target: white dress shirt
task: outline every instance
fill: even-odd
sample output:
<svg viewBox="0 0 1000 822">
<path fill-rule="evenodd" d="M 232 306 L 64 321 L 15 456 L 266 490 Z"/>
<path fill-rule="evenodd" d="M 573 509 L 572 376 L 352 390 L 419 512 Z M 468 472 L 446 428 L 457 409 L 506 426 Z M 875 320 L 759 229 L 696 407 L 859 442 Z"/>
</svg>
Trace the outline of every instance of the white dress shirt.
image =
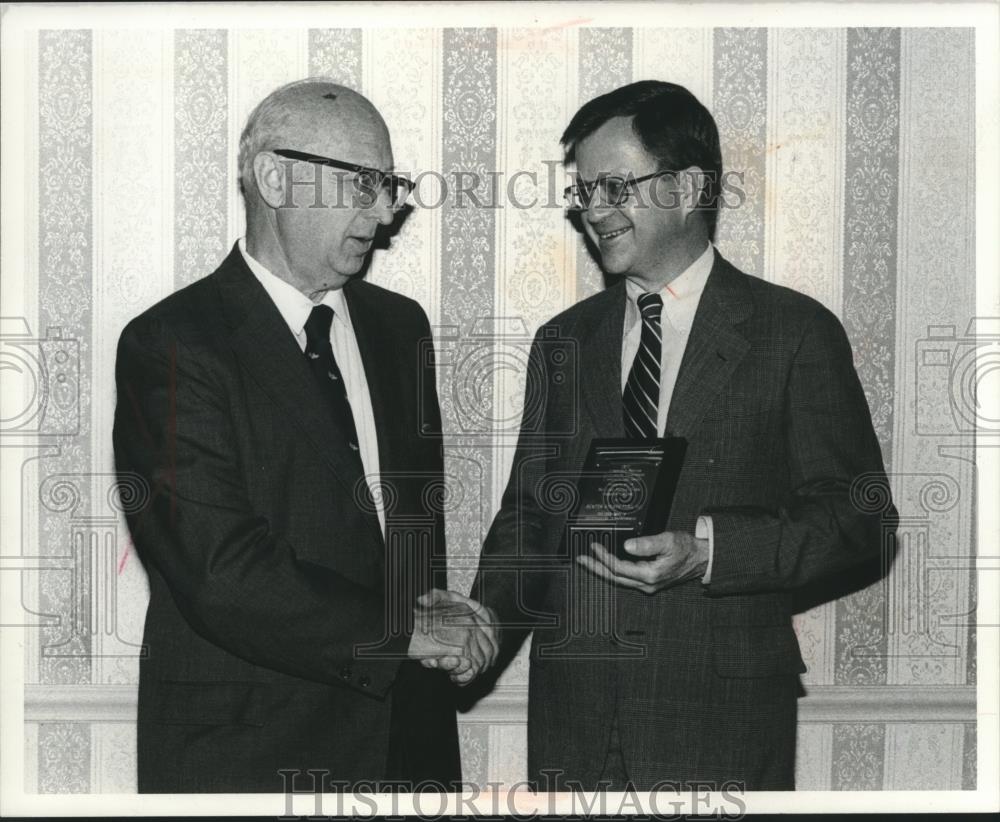
<svg viewBox="0 0 1000 822">
<path fill-rule="evenodd" d="M 321 302 L 334 310 L 334 318 L 331 324 L 330 340 L 336 361 L 344 379 L 358 437 L 359 451 L 366 479 L 374 500 L 381 529 L 385 536 L 385 518 L 384 505 L 379 488 L 379 466 L 378 443 L 370 394 L 361 356 L 342 289 L 327 291 Z M 302 351 L 306 350 L 307 340 L 304 326 L 314 306 L 313 302 L 297 289 L 271 272 L 247 252 L 244 237 L 238 240 L 239 249 L 248 266 L 275 304 Z"/>
<path fill-rule="evenodd" d="M 657 432 L 662 437 L 665 431 L 667 416 L 678 374 L 696 312 L 714 262 L 713 246 L 709 243 L 705 251 L 686 269 L 659 292 L 663 301 L 661 313 L 661 362 L 657 416 Z M 640 344 L 642 321 L 637 301 L 644 292 L 643 288 L 629 279 L 626 283 L 627 302 L 624 322 L 621 367 L 621 388 L 624 395 L 629 373 Z M 710 580 L 714 547 L 714 536 L 711 517 L 700 516 L 697 521 L 695 537 L 709 540 L 709 563 L 702 582 L 707 584 Z"/>
</svg>

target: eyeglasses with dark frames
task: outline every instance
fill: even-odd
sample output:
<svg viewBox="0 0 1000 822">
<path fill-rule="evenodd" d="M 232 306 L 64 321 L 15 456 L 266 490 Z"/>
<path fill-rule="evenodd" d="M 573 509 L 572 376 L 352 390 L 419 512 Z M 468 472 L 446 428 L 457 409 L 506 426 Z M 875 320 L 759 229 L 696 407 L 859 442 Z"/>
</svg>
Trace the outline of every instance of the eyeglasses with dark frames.
<svg viewBox="0 0 1000 822">
<path fill-rule="evenodd" d="M 589 207 L 595 193 L 599 193 L 601 204 L 612 207 L 621 206 L 627 202 L 637 184 L 667 175 L 677 174 L 676 170 L 663 170 L 636 178 L 632 176 L 624 177 L 616 175 L 601 175 L 594 181 L 583 181 L 565 188 L 564 197 L 570 210 L 583 211 Z"/>
<path fill-rule="evenodd" d="M 273 153 L 286 158 L 334 168 L 355 173 L 357 177 L 357 186 L 360 204 L 365 208 L 373 205 L 380 193 L 384 191 L 387 195 L 392 209 L 397 212 L 404 207 L 409 196 L 415 187 L 415 183 L 404 176 L 374 168 L 351 163 L 292 149 L 274 149 Z"/>
</svg>

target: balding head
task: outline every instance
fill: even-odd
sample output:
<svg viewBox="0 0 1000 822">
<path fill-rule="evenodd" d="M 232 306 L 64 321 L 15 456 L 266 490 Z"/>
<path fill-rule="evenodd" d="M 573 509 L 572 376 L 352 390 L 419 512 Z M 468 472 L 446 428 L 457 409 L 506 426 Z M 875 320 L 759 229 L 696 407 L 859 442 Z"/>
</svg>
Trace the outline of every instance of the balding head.
<svg viewBox="0 0 1000 822">
<path fill-rule="evenodd" d="M 372 103 L 355 91 L 322 78 L 312 78 L 283 86 L 272 93 L 253 110 L 241 137 L 239 156 L 240 180 L 247 211 L 246 250 L 267 269 L 315 301 L 363 271 L 379 225 L 390 225 L 393 218 L 392 197 L 383 187 L 374 201 L 342 195 L 346 176 L 356 185 L 360 176 L 350 165 L 386 172 L 392 170 L 393 161 L 388 129 Z M 289 150 L 331 160 L 335 163 L 283 157 L 275 152 Z"/>
<path fill-rule="evenodd" d="M 389 144 L 388 130 L 381 116 L 369 100 L 354 90 L 323 78 L 310 78 L 288 84 L 274 91 L 258 104 L 249 117 L 241 136 L 238 156 L 240 184 L 248 209 L 257 205 L 257 192 L 254 176 L 254 159 L 259 152 L 281 148 L 289 148 L 368 166 L 382 167 L 377 157 Z"/>
</svg>

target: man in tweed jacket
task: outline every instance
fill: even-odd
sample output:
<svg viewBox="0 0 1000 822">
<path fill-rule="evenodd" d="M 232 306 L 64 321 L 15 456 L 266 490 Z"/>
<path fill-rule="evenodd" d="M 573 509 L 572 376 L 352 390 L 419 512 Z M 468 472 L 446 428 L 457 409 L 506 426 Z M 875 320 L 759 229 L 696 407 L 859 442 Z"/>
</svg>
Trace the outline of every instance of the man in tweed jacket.
<svg viewBox="0 0 1000 822">
<path fill-rule="evenodd" d="M 540 329 L 532 350 L 521 435 L 502 505 L 488 534 L 472 594 L 502 625 L 502 645 L 509 656 L 532 629 L 528 731 L 528 774 L 543 789 L 567 786 L 650 789 L 692 785 L 710 789 L 793 789 L 797 699 L 803 666 L 791 620 L 793 590 L 876 562 L 892 528 L 893 507 L 860 504 L 866 490 L 886 488 L 881 452 L 843 328 L 833 313 L 803 294 L 745 275 L 712 247 L 722 170 L 718 133 L 711 115 L 685 88 L 647 80 L 591 100 L 575 116 L 563 136 L 567 163 L 575 163 L 579 184 L 566 191 L 612 285 L 557 316 Z M 592 439 L 636 436 L 637 416 L 647 435 L 686 437 L 687 451 L 665 533 L 625 542 L 633 561 L 618 560 L 597 544 L 573 560 L 563 535 L 568 505 L 556 491 L 560 481 L 579 474 Z M 652 352 L 660 372 L 636 390 L 632 375 Z"/>
</svg>

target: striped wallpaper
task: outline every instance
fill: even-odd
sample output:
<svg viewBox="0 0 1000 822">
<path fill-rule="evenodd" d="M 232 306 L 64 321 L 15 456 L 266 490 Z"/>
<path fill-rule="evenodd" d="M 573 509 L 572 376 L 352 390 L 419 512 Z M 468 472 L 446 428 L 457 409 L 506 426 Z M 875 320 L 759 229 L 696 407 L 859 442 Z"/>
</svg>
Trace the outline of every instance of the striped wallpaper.
<svg viewBox="0 0 1000 822">
<path fill-rule="evenodd" d="M 581 102 L 628 81 L 655 77 L 685 84 L 711 109 L 719 124 L 726 167 L 744 173 L 745 203 L 722 213 L 717 239 L 722 253 L 748 273 L 810 293 L 838 315 L 848 331 L 901 513 L 900 556 L 886 581 L 798 615 L 796 626 L 809 669 L 800 727 L 798 786 L 816 789 L 972 788 L 975 784 L 975 713 L 851 713 L 850 704 L 932 704 L 927 694 L 970 694 L 976 674 L 967 617 L 974 603 L 968 558 L 974 551 L 971 439 L 952 418 L 940 351 L 958 351 L 974 310 L 975 107 L 973 33 L 970 29 L 559 28 L 43 30 L 28 43 L 29 186 L 26 247 L 35 249 L 37 334 L 53 328 L 79 345 L 78 427 L 54 439 L 27 474 L 40 490 L 23 489 L 38 554 L 65 559 L 75 573 L 41 573 L 37 585 L 38 613 L 67 615 L 58 625 L 39 630 L 26 658 L 25 677 L 36 693 L 82 685 L 134 690 L 146 586 L 111 489 L 114 346 L 124 322 L 168 293 L 212 271 L 244 229 L 235 162 L 238 135 L 252 106 L 276 85 L 311 74 L 327 74 L 368 94 L 390 124 L 397 167 L 410 172 L 499 171 L 502 187 L 519 171 L 537 173 L 538 187 L 523 175 L 509 185 L 521 202 L 540 197 L 553 173 L 561 193 L 558 135 Z M 419 300 L 437 330 L 450 494 L 448 529 L 453 586 L 466 591 L 512 458 L 511 430 L 520 412 L 525 345 L 541 321 L 602 287 L 602 277 L 560 208 L 472 208 L 449 199 L 441 207 L 418 209 L 371 266 L 370 279 Z M 129 722 L 27 718 L 27 789 L 44 793 L 134 791 L 134 729 Z M 460 719 L 466 778 L 478 782 L 523 778 L 525 660 L 516 660 L 495 694 Z M 839 714 L 804 707 L 822 698 L 848 706 Z M 485 183 L 471 193 L 490 200 Z"/>
</svg>

